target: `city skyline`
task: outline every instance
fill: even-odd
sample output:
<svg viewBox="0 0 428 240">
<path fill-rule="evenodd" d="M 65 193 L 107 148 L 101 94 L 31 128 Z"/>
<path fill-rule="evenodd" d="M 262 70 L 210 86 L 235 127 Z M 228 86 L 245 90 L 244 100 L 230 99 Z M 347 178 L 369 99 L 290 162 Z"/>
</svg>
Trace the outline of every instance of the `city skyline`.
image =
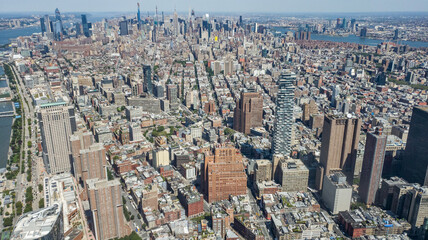
<svg viewBox="0 0 428 240">
<path fill-rule="evenodd" d="M 137 2 L 140 3 L 142 13 L 153 12 L 157 6 L 159 10 L 166 12 L 172 12 L 176 9 L 179 12 L 187 13 L 191 8 L 202 12 L 223 13 L 228 13 L 232 12 L 241 13 L 365 13 L 388 12 L 428 12 L 428 2 L 421 0 L 416 0 L 411 4 L 401 1 L 396 0 L 390 1 L 383 0 L 374 2 L 367 0 L 360 1 L 359 5 L 351 2 L 345 3 L 339 0 L 330 0 L 326 1 L 308 0 L 304 2 L 271 0 L 267 3 L 254 0 L 246 1 L 242 0 L 228 1 L 222 0 L 210 2 L 201 2 L 194 0 L 186 1 L 182 0 L 168 1 L 164 0 L 158 1 L 132 1 L 128 0 L 119 2 L 110 0 L 104 1 L 97 0 L 88 2 L 80 0 L 71 2 L 59 2 L 51 0 L 46 0 L 40 1 L 35 6 L 33 1 L 26 0 L 18 0 L 12 5 L 5 0 L 1 0 L 0 3 L 1 8 L 0 13 L 11 13 L 16 12 L 21 13 L 26 12 L 30 13 L 39 12 L 47 12 L 51 9 L 58 8 L 64 13 L 71 12 L 134 12 L 137 8 Z"/>
</svg>

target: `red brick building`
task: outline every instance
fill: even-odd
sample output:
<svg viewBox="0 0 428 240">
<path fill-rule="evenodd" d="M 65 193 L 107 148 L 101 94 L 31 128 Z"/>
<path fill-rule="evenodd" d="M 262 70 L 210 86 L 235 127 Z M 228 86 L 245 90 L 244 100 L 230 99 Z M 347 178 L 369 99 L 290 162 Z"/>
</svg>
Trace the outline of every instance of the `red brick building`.
<svg viewBox="0 0 428 240">
<path fill-rule="evenodd" d="M 242 195 L 246 194 L 247 186 L 247 176 L 244 170 L 241 153 L 233 147 L 227 146 L 217 146 L 214 151 L 214 153 L 210 152 L 206 153 L 202 174 L 202 186 L 204 193 L 204 195 L 208 202 L 213 202 L 228 199 L 230 195 Z"/>
</svg>

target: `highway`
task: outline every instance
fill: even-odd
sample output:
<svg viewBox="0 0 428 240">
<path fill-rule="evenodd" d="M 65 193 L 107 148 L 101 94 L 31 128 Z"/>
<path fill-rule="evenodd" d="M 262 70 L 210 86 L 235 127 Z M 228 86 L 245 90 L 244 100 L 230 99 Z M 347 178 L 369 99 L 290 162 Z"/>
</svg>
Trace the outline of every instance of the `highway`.
<svg viewBox="0 0 428 240">
<path fill-rule="evenodd" d="M 35 155 L 31 154 L 32 162 L 32 182 L 30 183 L 27 182 L 27 175 L 26 170 L 28 169 L 27 162 L 27 153 L 29 149 L 31 153 L 36 153 L 36 141 L 37 133 L 35 132 L 36 126 L 34 122 L 34 108 L 32 104 L 32 100 L 27 91 L 22 79 L 13 65 L 9 65 L 11 68 L 15 78 L 17 82 L 17 89 L 18 93 L 21 97 L 22 103 L 21 107 L 23 112 L 23 116 L 26 115 L 22 120 L 25 137 L 23 141 L 23 151 L 24 153 L 21 157 L 21 166 L 25 168 L 24 173 L 19 172 L 16 183 L 16 193 L 17 201 L 21 201 L 25 207 L 25 191 L 29 186 L 33 186 L 33 210 L 38 209 L 38 203 L 39 199 L 38 186 L 37 161 L 34 161 L 34 156 Z M 30 120 L 30 124 L 32 133 L 30 139 L 30 133 L 28 127 L 28 120 Z M 27 142 L 29 141 L 33 142 L 31 148 L 28 148 Z"/>
</svg>

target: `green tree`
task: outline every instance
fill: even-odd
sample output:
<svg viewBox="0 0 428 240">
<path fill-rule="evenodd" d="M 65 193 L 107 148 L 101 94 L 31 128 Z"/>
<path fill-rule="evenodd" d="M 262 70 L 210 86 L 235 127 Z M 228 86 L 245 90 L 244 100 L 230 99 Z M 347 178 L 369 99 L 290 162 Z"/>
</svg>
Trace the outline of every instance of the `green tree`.
<svg viewBox="0 0 428 240">
<path fill-rule="evenodd" d="M 25 195 L 26 199 L 26 203 L 32 202 L 33 200 L 32 188 L 31 186 L 27 188 L 26 191 Z"/>
<path fill-rule="evenodd" d="M 109 182 L 110 180 L 114 180 L 114 177 L 111 171 L 107 168 L 107 174 Z"/>
<path fill-rule="evenodd" d="M 39 208 L 44 208 L 44 198 L 41 198 L 39 201 Z"/>
<path fill-rule="evenodd" d="M 21 201 L 17 201 L 19 202 L 16 202 L 15 206 L 16 210 L 16 212 L 18 216 L 22 214 L 22 211 L 23 205 Z"/>
<path fill-rule="evenodd" d="M 39 192 L 42 192 L 43 190 L 43 185 L 41 184 L 38 185 Z"/>
<path fill-rule="evenodd" d="M 8 227 L 12 226 L 13 222 L 13 217 L 7 217 L 9 218 L 4 218 L 3 221 L 3 225 L 4 227 Z"/>
<path fill-rule="evenodd" d="M 31 212 L 33 210 L 32 207 L 32 203 L 31 202 L 27 202 L 26 207 L 25 205 L 24 213 Z"/>
</svg>

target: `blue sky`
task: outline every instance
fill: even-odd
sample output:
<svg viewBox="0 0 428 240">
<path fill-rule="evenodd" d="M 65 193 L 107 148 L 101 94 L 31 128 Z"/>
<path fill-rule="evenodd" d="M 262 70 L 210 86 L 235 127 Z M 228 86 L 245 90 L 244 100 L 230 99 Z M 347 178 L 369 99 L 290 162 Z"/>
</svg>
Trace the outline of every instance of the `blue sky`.
<svg viewBox="0 0 428 240">
<path fill-rule="evenodd" d="M 327 13 L 338 12 L 416 12 L 428 12 L 428 0 L 296 0 L 192 0 L 145 0 L 140 2 L 143 12 L 154 11 L 157 4 L 159 11 L 172 12 L 176 6 L 178 12 L 187 12 L 189 8 L 193 8 L 197 13 L 206 12 L 235 12 L 239 13 L 252 12 L 261 12 L 290 13 L 313 12 Z M 61 12 L 127 12 L 136 11 L 136 6 L 137 0 L 0 0 L 0 12 L 53 12 L 57 6 Z"/>
</svg>

